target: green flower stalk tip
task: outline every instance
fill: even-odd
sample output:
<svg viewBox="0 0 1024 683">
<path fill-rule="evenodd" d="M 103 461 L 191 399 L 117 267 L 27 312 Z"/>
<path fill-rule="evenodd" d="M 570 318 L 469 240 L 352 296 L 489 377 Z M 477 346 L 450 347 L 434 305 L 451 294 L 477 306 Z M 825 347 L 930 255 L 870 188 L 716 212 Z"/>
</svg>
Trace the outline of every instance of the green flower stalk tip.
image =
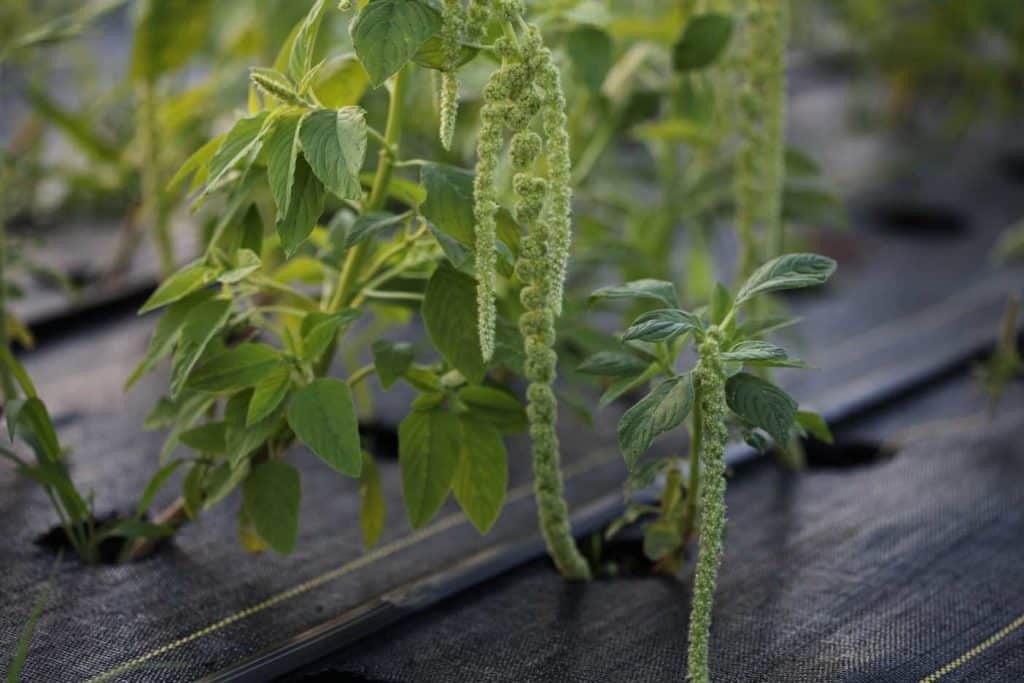
<svg viewBox="0 0 1024 683">
<path fill-rule="evenodd" d="M 440 108 L 440 141 L 445 150 L 450 150 L 454 137 L 459 104 L 458 99 L 459 82 L 457 74 L 458 62 L 460 57 L 462 35 L 465 31 L 466 19 L 461 0 L 445 0 L 442 16 L 441 40 L 445 63 L 441 79 Z"/>
<path fill-rule="evenodd" d="M 725 375 L 720 354 L 720 333 L 713 327 L 699 349 L 699 360 L 693 372 L 696 398 L 699 403 L 703 446 L 701 460 L 704 471 L 704 484 L 701 491 L 702 508 L 699 533 L 699 551 L 695 576 L 689 634 L 688 670 L 690 679 L 696 683 L 710 682 L 708 655 L 713 602 L 721 556 L 725 523 L 725 448 L 728 437 L 726 421 Z"/>
</svg>

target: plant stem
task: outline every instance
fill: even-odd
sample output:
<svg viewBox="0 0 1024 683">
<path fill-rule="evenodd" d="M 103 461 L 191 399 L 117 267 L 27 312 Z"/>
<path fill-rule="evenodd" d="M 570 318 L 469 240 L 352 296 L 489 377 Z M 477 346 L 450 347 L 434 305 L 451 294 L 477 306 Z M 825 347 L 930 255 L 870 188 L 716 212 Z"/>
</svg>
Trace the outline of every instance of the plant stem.
<svg viewBox="0 0 1024 683">
<path fill-rule="evenodd" d="M 152 222 L 153 235 L 161 272 L 165 277 L 173 273 L 176 268 L 173 243 L 170 231 L 168 206 L 163 192 L 160 170 L 160 133 L 157 115 L 157 97 L 155 84 L 147 79 L 137 90 L 139 124 L 138 128 L 141 139 L 142 152 L 140 162 L 143 204 L 146 208 L 146 214 Z"/>
<path fill-rule="evenodd" d="M 404 115 L 403 103 L 408 67 L 404 67 L 394 76 L 391 86 L 390 97 L 383 145 L 380 151 L 376 173 L 364 213 L 380 210 L 386 201 L 388 189 L 400 141 Z M 364 241 L 352 248 L 348 253 L 341 272 L 338 285 L 330 305 L 330 310 L 337 310 L 346 305 L 355 294 L 355 285 L 369 248 L 369 241 Z"/>
<path fill-rule="evenodd" d="M 782 215 L 782 199 L 785 182 L 786 60 L 786 47 L 788 40 L 789 0 L 763 0 L 763 19 L 766 42 L 766 48 L 763 53 L 767 99 L 765 122 L 765 218 L 768 241 L 768 257 L 773 258 L 781 255 L 785 248 L 785 225 Z"/>
</svg>

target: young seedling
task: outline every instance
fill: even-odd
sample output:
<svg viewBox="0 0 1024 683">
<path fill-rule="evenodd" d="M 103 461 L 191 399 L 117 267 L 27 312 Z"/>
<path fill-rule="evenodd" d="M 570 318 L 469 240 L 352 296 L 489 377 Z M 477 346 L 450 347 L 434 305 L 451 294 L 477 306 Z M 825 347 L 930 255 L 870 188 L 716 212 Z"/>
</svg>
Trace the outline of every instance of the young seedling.
<svg viewBox="0 0 1024 683">
<path fill-rule="evenodd" d="M 630 472 L 643 477 L 642 470 L 663 472 L 666 480 L 658 508 L 640 508 L 656 517 L 645 529 L 644 552 L 665 571 L 677 571 L 695 527 L 699 531 L 699 546 L 690 629 L 689 673 L 693 681 L 708 682 L 708 645 L 713 597 L 721 554 L 725 517 L 725 449 L 733 422 L 747 442 L 764 451 L 769 436 L 778 448 L 786 448 L 793 433 L 810 432 L 828 439 L 826 424 L 814 413 L 799 410 L 797 402 L 776 385 L 743 368 L 780 367 L 801 368 L 807 365 L 763 337 L 768 331 L 796 321 L 762 318 L 742 319 L 753 301 L 767 293 L 825 284 L 837 266 L 831 259 L 813 254 L 787 254 L 760 266 L 733 296 L 720 285 L 710 308 L 695 313 L 680 309 L 674 287 L 668 282 L 642 281 L 597 292 L 594 296 L 654 300 L 665 306 L 640 315 L 622 335 L 622 351 L 606 352 L 588 359 L 581 370 L 618 378 L 605 395 L 617 396 L 664 377 L 648 394 L 623 414 L 618 426 L 619 444 Z M 684 471 L 672 457 L 644 466 L 640 459 L 658 437 L 681 426 L 690 417 L 690 461 Z M 677 359 L 688 343 L 698 359 L 690 372 L 676 372 Z"/>
</svg>

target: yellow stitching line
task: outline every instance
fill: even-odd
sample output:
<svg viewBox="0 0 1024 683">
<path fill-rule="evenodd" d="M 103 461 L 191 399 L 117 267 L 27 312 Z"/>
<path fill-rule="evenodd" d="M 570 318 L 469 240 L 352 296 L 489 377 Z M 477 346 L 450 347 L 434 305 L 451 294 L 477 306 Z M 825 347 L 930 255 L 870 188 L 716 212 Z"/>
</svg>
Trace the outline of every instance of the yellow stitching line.
<svg viewBox="0 0 1024 683">
<path fill-rule="evenodd" d="M 956 659 L 950 662 L 933 673 L 921 679 L 919 683 L 933 683 L 958 668 L 962 666 L 975 657 L 999 642 L 1024 625 L 1024 616 L 1023 614 L 1005 627 L 991 636 L 980 644 L 969 650 Z"/>
<path fill-rule="evenodd" d="M 221 619 L 199 630 L 130 660 L 103 674 L 91 679 L 89 683 L 99 683 L 136 668 L 147 662 L 200 639 L 235 623 L 383 559 L 467 521 L 463 513 L 453 513 L 430 525 L 372 551 L 354 560 L 265 600 Z M 565 468 L 565 479 L 572 479 L 614 459 L 618 452 L 613 449 L 602 449 L 584 459 Z M 505 504 L 521 501 L 531 495 L 533 484 L 531 480 L 511 490 Z"/>
</svg>

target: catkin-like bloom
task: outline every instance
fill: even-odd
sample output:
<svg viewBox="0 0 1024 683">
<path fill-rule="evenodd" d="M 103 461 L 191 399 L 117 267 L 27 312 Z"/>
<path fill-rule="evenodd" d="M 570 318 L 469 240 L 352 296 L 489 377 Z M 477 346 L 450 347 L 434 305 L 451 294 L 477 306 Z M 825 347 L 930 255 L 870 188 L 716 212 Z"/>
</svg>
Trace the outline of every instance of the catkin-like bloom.
<svg viewBox="0 0 1024 683">
<path fill-rule="evenodd" d="M 459 82 L 457 72 L 461 51 L 461 41 L 466 21 L 461 0 L 445 0 L 442 16 L 442 25 L 440 33 L 445 64 L 441 80 L 440 111 L 440 140 L 444 149 L 450 150 L 455 130 L 459 105 L 458 98 Z"/>
<path fill-rule="evenodd" d="M 696 398 L 700 403 L 702 444 L 701 461 L 704 474 L 701 496 L 702 505 L 699 535 L 699 552 L 694 583 L 689 635 L 688 667 L 690 680 L 696 683 L 709 683 L 709 641 L 713 602 L 721 556 L 725 523 L 725 461 L 724 456 L 728 435 L 726 424 L 725 376 L 720 351 L 720 332 L 712 327 L 699 348 L 699 360 L 693 372 Z"/>
</svg>

